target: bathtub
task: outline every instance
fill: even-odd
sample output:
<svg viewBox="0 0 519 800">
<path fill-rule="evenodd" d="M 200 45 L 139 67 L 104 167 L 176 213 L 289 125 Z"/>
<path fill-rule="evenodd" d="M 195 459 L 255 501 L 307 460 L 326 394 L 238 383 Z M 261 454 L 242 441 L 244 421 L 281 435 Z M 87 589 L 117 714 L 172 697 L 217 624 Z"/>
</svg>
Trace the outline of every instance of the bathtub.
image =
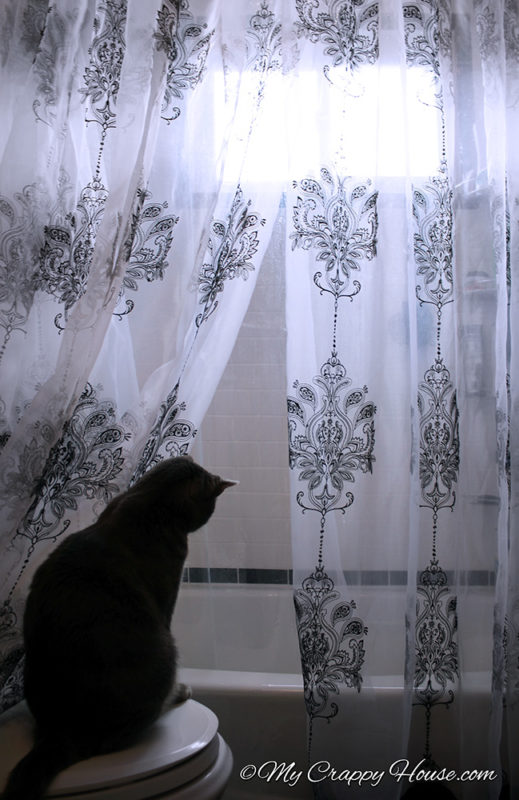
<svg viewBox="0 0 519 800">
<path fill-rule="evenodd" d="M 291 586 L 227 585 L 193 585 L 183 584 L 174 613 L 173 628 L 179 654 L 179 680 L 190 685 L 195 698 L 209 707 L 217 714 L 222 734 L 233 750 L 234 770 L 223 800 L 242 800 L 265 797 L 265 784 L 259 780 L 242 781 L 239 772 L 252 762 L 263 763 L 271 759 L 279 759 L 279 754 L 297 764 L 306 763 L 306 718 Z M 310 800 L 314 795 L 308 786 L 291 787 L 283 783 L 279 786 L 268 785 L 268 797 Z"/>
<path fill-rule="evenodd" d="M 173 627 L 179 653 L 179 679 L 192 687 L 194 697 L 214 710 L 219 718 L 221 731 L 233 751 L 235 768 L 223 800 L 253 800 L 260 797 L 297 800 L 312 800 L 313 786 L 306 778 L 307 760 L 307 725 L 291 586 L 221 585 L 214 586 L 183 584 L 175 610 Z M 368 633 L 362 694 L 350 693 L 348 701 L 348 715 L 366 721 L 366 703 L 374 714 L 397 719 L 403 706 L 403 657 L 405 632 L 401 614 L 406 599 L 403 587 L 357 587 L 353 593 L 359 610 L 367 607 L 379 624 Z M 437 762 L 449 765 L 459 745 L 454 722 L 460 706 L 470 720 L 470 730 L 464 737 L 463 761 L 472 769 L 488 769 L 488 735 L 490 700 L 490 653 L 481 644 L 481 626 L 492 619 L 491 594 L 484 598 L 479 592 L 467 617 L 474 620 L 473 636 L 468 635 L 466 649 L 476 669 L 464 675 L 463 696 L 456 708 L 440 709 L 433 726 L 432 749 Z M 250 763 L 258 766 L 267 763 L 293 765 L 304 771 L 303 778 L 291 785 L 288 771 L 280 778 L 268 782 L 257 777 L 244 781 L 240 774 Z M 423 758 L 424 708 L 413 708 L 409 748 L 406 756 L 412 766 Z M 471 783 L 468 793 L 456 792 L 460 798 L 480 799 L 488 797 L 489 780 Z M 377 670 L 373 660 L 382 656 L 386 668 Z M 371 797 L 355 791 L 351 797 Z M 395 797 L 393 788 L 387 797 Z"/>
</svg>

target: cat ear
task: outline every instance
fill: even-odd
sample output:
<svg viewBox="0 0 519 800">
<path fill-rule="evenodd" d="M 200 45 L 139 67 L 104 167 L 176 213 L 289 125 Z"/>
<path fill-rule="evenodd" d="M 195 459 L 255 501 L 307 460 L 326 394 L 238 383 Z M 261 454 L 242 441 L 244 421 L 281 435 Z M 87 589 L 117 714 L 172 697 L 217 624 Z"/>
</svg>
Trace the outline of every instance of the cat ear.
<svg viewBox="0 0 519 800">
<path fill-rule="evenodd" d="M 238 483 L 240 482 L 236 480 L 216 478 L 216 482 L 215 491 L 215 496 L 219 495 L 226 489 L 232 486 L 240 484 Z"/>
</svg>

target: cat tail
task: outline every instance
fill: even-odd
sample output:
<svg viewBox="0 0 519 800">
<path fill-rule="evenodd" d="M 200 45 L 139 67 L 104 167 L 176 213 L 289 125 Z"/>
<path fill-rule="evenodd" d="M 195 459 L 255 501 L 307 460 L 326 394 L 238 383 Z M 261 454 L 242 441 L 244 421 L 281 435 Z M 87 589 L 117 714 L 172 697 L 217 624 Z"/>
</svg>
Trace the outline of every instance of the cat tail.
<svg viewBox="0 0 519 800">
<path fill-rule="evenodd" d="M 69 743 L 47 739 L 41 739 L 35 743 L 33 747 L 25 757 L 21 759 L 11 772 L 4 790 L 0 796 L 0 800 L 40 800 L 44 797 L 46 792 L 56 775 L 67 767 L 85 757 L 77 752 Z"/>
</svg>

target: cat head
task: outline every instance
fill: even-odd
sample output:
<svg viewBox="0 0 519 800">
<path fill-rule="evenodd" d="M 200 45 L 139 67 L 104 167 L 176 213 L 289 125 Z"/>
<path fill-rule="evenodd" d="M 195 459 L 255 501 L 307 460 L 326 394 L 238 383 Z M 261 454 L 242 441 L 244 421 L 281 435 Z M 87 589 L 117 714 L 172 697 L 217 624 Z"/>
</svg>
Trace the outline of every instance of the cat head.
<svg viewBox="0 0 519 800">
<path fill-rule="evenodd" d="M 206 523 L 214 511 L 217 497 L 226 489 L 237 484 L 238 481 L 222 478 L 209 472 L 199 465 L 189 456 L 181 456 L 163 461 L 147 472 L 132 488 L 129 493 L 155 511 L 163 510 L 165 515 L 171 515 L 172 522 L 180 522 L 185 532 L 195 531 Z"/>
</svg>

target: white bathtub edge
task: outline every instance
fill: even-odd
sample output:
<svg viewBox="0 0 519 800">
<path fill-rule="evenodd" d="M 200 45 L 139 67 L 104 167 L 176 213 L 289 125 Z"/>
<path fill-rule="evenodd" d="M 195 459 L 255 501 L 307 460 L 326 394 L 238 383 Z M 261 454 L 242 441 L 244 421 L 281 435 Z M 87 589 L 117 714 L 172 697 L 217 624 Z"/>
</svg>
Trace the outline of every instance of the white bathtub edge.
<svg viewBox="0 0 519 800">
<path fill-rule="evenodd" d="M 180 667 L 177 676 L 178 681 L 203 690 L 220 691 L 224 689 L 226 693 L 255 692 L 282 690 L 286 692 L 302 693 L 303 689 L 302 675 L 289 673 L 276 673 L 207 669 Z"/>
</svg>

